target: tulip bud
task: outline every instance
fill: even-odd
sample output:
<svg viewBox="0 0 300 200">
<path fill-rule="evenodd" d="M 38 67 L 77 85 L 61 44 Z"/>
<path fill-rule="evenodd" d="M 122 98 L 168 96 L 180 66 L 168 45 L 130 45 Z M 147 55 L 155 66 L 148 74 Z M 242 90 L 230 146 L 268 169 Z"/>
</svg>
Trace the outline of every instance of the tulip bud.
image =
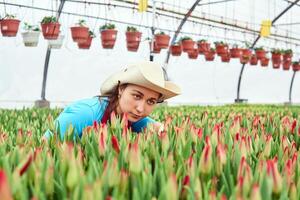
<svg viewBox="0 0 300 200">
<path fill-rule="evenodd" d="M 129 155 L 129 171 L 135 173 L 140 173 L 142 170 L 142 159 L 138 144 L 138 142 L 136 141 L 130 146 Z"/>
<path fill-rule="evenodd" d="M 0 189 L 1 199 L 6 200 L 13 200 L 13 199 L 10 188 L 6 175 L 4 170 L 0 169 Z"/>
<path fill-rule="evenodd" d="M 113 135 L 111 138 L 111 140 L 112 146 L 116 153 L 120 153 L 120 149 L 117 137 Z"/>
<path fill-rule="evenodd" d="M 291 183 L 289 190 L 289 198 L 292 200 L 297 200 L 297 189 L 295 183 Z"/>
<path fill-rule="evenodd" d="M 278 173 L 277 162 L 276 162 L 272 160 L 268 160 L 267 163 L 267 172 L 269 176 L 271 176 L 273 184 L 273 193 L 278 194 L 281 192 L 282 188 L 282 178 L 279 172 Z"/>
<path fill-rule="evenodd" d="M 262 151 L 262 155 L 268 158 L 270 155 L 271 151 L 272 137 L 271 135 L 267 135 L 265 147 L 263 153 Z"/>
<path fill-rule="evenodd" d="M 207 135 L 206 139 L 206 143 L 202 152 L 199 165 L 201 173 L 206 174 L 210 173 L 212 166 L 212 149 L 209 138 Z"/>
<path fill-rule="evenodd" d="M 99 150 L 99 154 L 102 156 L 104 156 L 106 149 L 106 141 L 105 141 L 103 132 L 100 133 L 98 148 Z"/>
<path fill-rule="evenodd" d="M 254 184 L 252 188 L 251 194 L 250 196 L 250 200 L 261 200 L 261 197 L 260 188 L 258 184 Z"/>
<path fill-rule="evenodd" d="M 226 153 L 221 143 L 220 142 L 217 146 L 216 152 L 217 156 L 217 160 L 216 169 L 218 175 L 220 175 L 222 173 L 223 169 L 223 167 L 226 163 Z"/>
</svg>

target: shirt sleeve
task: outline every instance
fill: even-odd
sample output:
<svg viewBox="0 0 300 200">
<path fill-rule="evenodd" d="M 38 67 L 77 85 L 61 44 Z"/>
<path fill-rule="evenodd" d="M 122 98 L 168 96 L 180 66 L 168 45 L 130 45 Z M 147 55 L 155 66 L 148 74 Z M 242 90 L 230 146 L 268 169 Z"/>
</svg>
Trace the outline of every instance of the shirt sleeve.
<svg viewBox="0 0 300 200">
<path fill-rule="evenodd" d="M 146 117 L 142 119 L 134 123 L 133 122 L 131 127 L 133 132 L 141 132 L 151 123 L 155 123 L 156 121 L 149 117 Z"/>
</svg>

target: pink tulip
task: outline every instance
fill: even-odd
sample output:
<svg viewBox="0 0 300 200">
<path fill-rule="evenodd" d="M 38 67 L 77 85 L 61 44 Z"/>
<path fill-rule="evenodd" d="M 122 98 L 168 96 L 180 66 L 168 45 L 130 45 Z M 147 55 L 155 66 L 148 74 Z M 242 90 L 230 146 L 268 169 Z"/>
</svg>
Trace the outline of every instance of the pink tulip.
<svg viewBox="0 0 300 200">
<path fill-rule="evenodd" d="M 200 167 L 200 171 L 201 173 L 206 174 L 210 173 L 212 166 L 212 149 L 210 141 L 209 136 L 206 136 L 206 143 L 202 152 L 199 165 Z"/>
<path fill-rule="evenodd" d="M 273 191 L 275 194 L 279 194 L 281 192 L 282 188 L 282 178 L 279 172 L 278 171 L 277 164 L 278 163 L 273 160 L 267 160 L 267 174 L 272 178 L 273 184 Z"/>
<path fill-rule="evenodd" d="M 223 167 L 226 163 L 226 153 L 224 148 L 220 142 L 217 146 L 216 150 L 217 160 L 216 166 L 217 174 L 220 175 L 222 173 L 223 169 Z"/>
<path fill-rule="evenodd" d="M 294 133 L 295 129 L 297 125 L 297 121 L 298 120 L 294 119 L 292 125 L 291 123 L 290 131 L 293 135 Z"/>
<path fill-rule="evenodd" d="M 130 144 L 129 155 L 129 168 L 130 172 L 136 173 L 140 173 L 142 170 L 143 165 L 142 161 L 142 157 L 139 149 L 139 145 L 137 139 L 131 146 Z"/>
<path fill-rule="evenodd" d="M 98 147 L 99 149 L 99 154 L 102 156 L 104 156 L 106 149 L 106 143 L 104 138 L 104 134 L 101 132 L 100 134 Z"/>
<path fill-rule="evenodd" d="M 13 200 L 13 199 L 9 185 L 6 175 L 4 170 L 0 169 L 0 195 L 2 200 Z"/>
<path fill-rule="evenodd" d="M 261 197 L 260 188 L 258 184 L 254 184 L 252 188 L 251 194 L 250 196 L 250 200 L 261 200 Z"/>
<path fill-rule="evenodd" d="M 117 137 L 113 135 L 111 138 L 111 142 L 112 146 L 116 153 L 120 153 L 120 149 Z"/>
</svg>

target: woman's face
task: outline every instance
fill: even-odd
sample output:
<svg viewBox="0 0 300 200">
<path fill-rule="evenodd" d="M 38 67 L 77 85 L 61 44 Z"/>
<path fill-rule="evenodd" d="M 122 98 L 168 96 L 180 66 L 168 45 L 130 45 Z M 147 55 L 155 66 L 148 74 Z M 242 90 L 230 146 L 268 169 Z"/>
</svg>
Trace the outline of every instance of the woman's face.
<svg viewBox="0 0 300 200">
<path fill-rule="evenodd" d="M 117 113 L 120 114 L 127 113 L 128 115 L 128 120 L 132 122 L 135 122 L 149 115 L 152 111 L 157 103 L 158 99 L 160 95 L 159 93 L 150 89 L 148 89 L 144 87 L 132 84 L 127 84 L 127 86 L 125 87 L 120 87 L 119 92 L 120 95 L 118 104 L 117 109 Z"/>
</svg>

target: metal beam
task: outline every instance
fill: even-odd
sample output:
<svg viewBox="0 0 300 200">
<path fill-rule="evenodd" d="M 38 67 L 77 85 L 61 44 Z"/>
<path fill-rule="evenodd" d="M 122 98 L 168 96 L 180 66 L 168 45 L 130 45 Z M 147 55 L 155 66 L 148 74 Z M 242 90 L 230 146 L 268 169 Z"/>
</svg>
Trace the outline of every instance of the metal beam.
<svg viewBox="0 0 300 200">
<path fill-rule="evenodd" d="M 196 0 L 195 2 L 189 10 L 185 15 L 177 29 L 172 39 L 171 44 L 171 45 L 175 43 L 176 40 L 178 35 L 182 28 L 184 24 L 190 16 L 193 11 L 201 0 Z M 167 72 L 167 66 L 170 56 L 170 48 L 167 53 L 166 59 L 165 62 L 164 68 Z"/>
<path fill-rule="evenodd" d="M 245 64 L 243 64 L 242 67 L 241 71 L 240 71 L 238 83 L 237 92 L 237 97 L 235 101 L 236 102 L 241 102 L 240 95 L 240 88 L 242 76 L 244 70 Z M 297 4 L 300 0 L 296 0 L 292 3 L 286 8 L 277 16 L 272 20 L 272 25 L 285 13 L 291 8 L 295 5 L 297 5 Z M 251 46 L 252 49 L 260 38 L 260 36 L 259 34 Z"/>
<path fill-rule="evenodd" d="M 43 79 L 42 85 L 41 98 L 42 100 L 46 100 L 45 96 L 46 88 L 47 76 L 49 63 L 51 52 L 51 48 L 48 46 L 47 50 L 46 55 L 44 66 Z M 66 0 L 60 0 L 60 4 L 58 10 L 56 14 L 57 21 L 58 21 L 64 5 L 65 1 Z"/>
<path fill-rule="evenodd" d="M 291 105 L 292 101 L 292 89 L 294 81 L 295 75 L 296 75 L 296 71 L 294 71 L 291 81 L 289 93 L 289 102 Z"/>
<path fill-rule="evenodd" d="M 199 2 L 198 6 L 200 6 L 209 5 L 221 3 L 226 3 L 230 1 L 237 1 L 235 0 L 220 0 L 222 1 L 217 1 L 205 3 L 200 4 Z"/>
</svg>

